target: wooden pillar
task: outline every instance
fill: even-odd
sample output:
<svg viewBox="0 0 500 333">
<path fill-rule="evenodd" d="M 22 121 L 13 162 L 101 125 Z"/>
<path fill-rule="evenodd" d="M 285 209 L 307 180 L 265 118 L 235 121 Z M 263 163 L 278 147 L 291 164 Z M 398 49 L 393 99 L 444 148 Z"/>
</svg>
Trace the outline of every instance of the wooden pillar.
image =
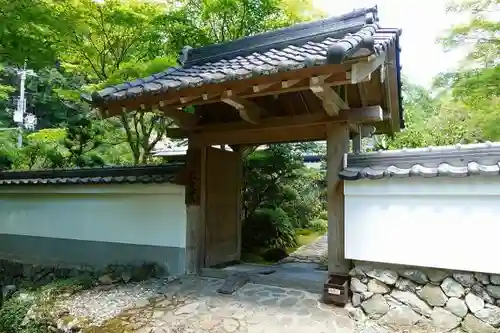
<svg viewBox="0 0 500 333">
<path fill-rule="evenodd" d="M 205 209 L 204 204 L 206 195 L 204 186 L 205 180 L 205 173 L 206 147 L 196 147 L 188 146 L 186 167 L 187 171 L 186 198 L 185 197 L 187 219 L 186 224 L 186 273 L 191 274 L 195 274 L 199 273 L 203 263 L 204 250 L 205 244 Z"/>
<path fill-rule="evenodd" d="M 361 152 L 361 133 L 357 133 L 353 138 L 353 152 L 357 154 Z"/>
<path fill-rule="evenodd" d="M 344 274 L 348 272 L 350 268 L 350 263 L 345 259 L 344 250 L 344 211 L 343 188 L 343 183 L 339 178 L 339 172 L 342 166 L 344 155 L 348 151 L 349 141 L 349 128 L 347 123 L 334 126 L 327 127 L 327 172 L 328 228 L 328 270 L 330 274 Z"/>
</svg>

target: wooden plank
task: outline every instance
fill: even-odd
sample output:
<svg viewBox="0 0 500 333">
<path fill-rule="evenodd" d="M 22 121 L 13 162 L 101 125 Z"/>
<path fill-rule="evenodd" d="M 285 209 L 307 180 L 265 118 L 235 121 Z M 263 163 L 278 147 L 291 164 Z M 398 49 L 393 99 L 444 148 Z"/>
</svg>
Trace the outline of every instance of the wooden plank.
<svg viewBox="0 0 500 333">
<path fill-rule="evenodd" d="M 236 109 L 239 113 L 241 118 L 248 122 L 255 124 L 259 122 L 260 117 L 264 112 L 258 105 L 253 102 L 247 100 L 238 96 L 234 96 L 231 90 L 226 90 L 222 95 L 221 100 L 225 103 L 231 106 Z"/>
<path fill-rule="evenodd" d="M 328 218 L 328 270 L 330 274 L 343 274 L 348 273 L 350 266 L 349 261 L 345 259 L 344 250 L 344 213 L 343 190 L 343 184 L 338 175 L 343 166 L 344 156 L 348 151 L 349 129 L 347 122 L 336 126 L 329 126 L 327 136 L 327 196 Z"/>
</svg>

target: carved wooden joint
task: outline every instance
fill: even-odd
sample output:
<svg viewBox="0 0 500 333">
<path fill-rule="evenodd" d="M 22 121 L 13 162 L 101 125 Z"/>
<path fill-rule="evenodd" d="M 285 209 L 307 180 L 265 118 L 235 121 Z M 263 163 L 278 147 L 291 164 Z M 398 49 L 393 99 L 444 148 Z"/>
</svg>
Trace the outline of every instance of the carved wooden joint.
<svg viewBox="0 0 500 333">
<path fill-rule="evenodd" d="M 312 77 L 310 80 L 310 90 L 321 100 L 326 113 L 330 116 L 336 116 L 339 114 L 340 110 L 344 110 L 349 108 L 348 104 L 327 84 L 325 82 L 326 77 Z"/>
<path fill-rule="evenodd" d="M 193 127 L 198 123 L 199 119 L 196 115 L 189 113 L 183 111 L 169 106 L 165 106 L 163 102 L 159 102 L 159 109 L 165 116 L 170 118 L 180 127 L 185 129 L 189 129 Z"/>
<path fill-rule="evenodd" d="M 241 118 L 248 122 L 255 124 L 258 124 L 261 116 L 264 112 L 258 105 L 253 102 L 247 100 L 237 96 L 234 96 L 231 90 L 226 90 L 222 95 L 222 101 L 236 109 L 239 113 Z"/>
</svg>

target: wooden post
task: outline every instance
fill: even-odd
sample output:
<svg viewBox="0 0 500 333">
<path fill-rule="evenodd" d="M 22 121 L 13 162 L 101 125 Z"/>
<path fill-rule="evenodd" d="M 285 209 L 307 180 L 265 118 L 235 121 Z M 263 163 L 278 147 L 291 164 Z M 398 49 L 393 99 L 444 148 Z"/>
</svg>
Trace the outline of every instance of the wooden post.
<svg viewBox="0 0 500 333">
<path fill-rule="evenodd" d="M 186 273 L 191 274 L 198 274 L 203 264 L 204 249 L 205 241 L 205 211 L 204 207 L 205 197 L 205 171 L 206 147 L 195 147 L 189 146 L 187 153 L 187 174 L 188 182 L 186 188 L 186 196 L 185 200 L 186 206 L 187 223 L 186 228 Z"/>
<path fill-rule="evenodd" d="M 344 154 L 348 152 L 349 136 L 349 128 L 346 122 L 345 124 L 333 125 L 327 128 L 327 172 L 328 228 L 328 270 L 330 274 L 343 274 L 348 273 L 350 266 L 349 262 L 345 259 L 344 250 L 344 213 L 343 184 L 338 175 L 343 163 Z"/>
<path fill-rule="evenodd" d="M 357 154 L 361 152 L 361 133 L 357 133 L 353 138 L 353 152 Z"/>
</svg>

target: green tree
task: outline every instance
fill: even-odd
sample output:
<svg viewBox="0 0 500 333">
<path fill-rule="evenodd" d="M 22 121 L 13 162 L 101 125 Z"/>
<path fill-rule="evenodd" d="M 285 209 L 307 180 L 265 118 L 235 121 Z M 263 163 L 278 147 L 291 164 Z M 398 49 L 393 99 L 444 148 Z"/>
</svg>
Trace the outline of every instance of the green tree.
<svg viewBox="0 0 500 333">
<path fill-rule="evenodd" d="M 500 23 L 497 18 L 500 10 L 500 0 L 465 0 L 453 2 L 448 8 L 450 12 L 468 15 L 469 19 L 466 23 L 454 26 L 440 41 L 446 49 L 452 49 L 461 48 L 469 52 L 458 70 L 447 73 L 443 73 L 436 78 L 436 86 L 451 91 L 453 98 L 468 108 L 470 113 L 469 126 L 477 133 L 476 140 L 500 140 L 500 128 L 496 125 L 500 119 L 500 110 L 498 106 L 500 101 L 500 69 L 499 65 L 500 57 Z"/>
<path fill-rule="evenodd" d="M 314 8 L 310 0 L 264 0 L 260 1 L 250 0 L 186 0 L 178 9 L 170 12 L 164 17 L 168 44 L 172 50 L 180 50 L 185 46 L 197 47 L 213 43 L 220 43 L 291 25 L 300 22 L 307 21 L 324 16 L 324 13 Z"/>
<path fill-rule="evenodd" d="M 175 63 L 173 53 L 167 47 L 165 41 L 166 37 L 163 18 L 169 6 L 141 1 L 130 1 L 108 0 L 101 2 L 87 0 L 75 2 L 64 2 L 54 7 L 61 16 L 72 18 L 66 28 L 67 32 L 61 38 L 67 50 L 61 55 L 62 65 L 66 71 L 85 76 L 88 83 L 85 90 L 95 90 L 110 85 L 133 80 L 161 71 Z M 157 113 L 146 114 L 134 111 L 120 115 L 118 119 L 122 125 L 120 130 L 111 125 L 105 127 L 114 129 L 113 137 L 127 143 L 133 157 L 131 162 L 135 164 L 146 163 L 155 144 L 164 137 L 169 120 Z M 109 121 L 115 125 L 114 120 Z"/>
<path fill-rule="evenodd" d="M 16 154 L 15 165 L 16 169 L 46 169 L 61 168 L 67 166 L 65 157 L 66 153 L 62 144 L 62 143 L 66 134 L 66 129 L 56 128 L 58 129 L 45 129 L 25 135 L 23 142 L 23 147 L 17 150 Z"/>
<path fill-rule="evenodd" d="M 16 66 L 22 66 L 25 60 L 33 67 L 40 69 L 49 66 L 53 66 L 57 60 L 57 55 L 60 50 L 57 41 L 60 35 L 64 18 L 59 16 L 53 10 L 53 4 L 51 0 L 24 0 L 20 1 L 0 0 L 0 63 L 5 63 Z"/>
<path fill-rule="evenodd" d="M 64 141 L 64 145 L 68 151 L 67 162 L 68 165 L 80 167 L 102 166 L 106 163 L 101 156 L 95 151 L 103 144 L 104 138 L 104 133 L 103 128 L 99 126 L 99 123 L 83 113 L 83 115 L 78 117 L 74 117 L 68 124 Z"/>
</svg>

